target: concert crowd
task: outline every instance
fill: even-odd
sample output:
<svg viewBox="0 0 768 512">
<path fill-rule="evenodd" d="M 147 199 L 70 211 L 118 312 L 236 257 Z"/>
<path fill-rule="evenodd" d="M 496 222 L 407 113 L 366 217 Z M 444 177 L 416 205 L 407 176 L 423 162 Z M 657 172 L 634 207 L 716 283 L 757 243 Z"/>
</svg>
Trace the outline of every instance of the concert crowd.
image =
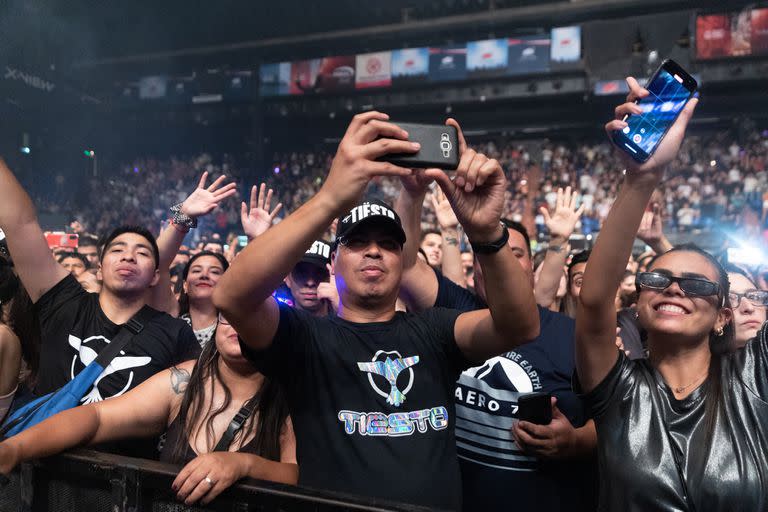
<svg viewBox="0 0 768 512">
<path fill-rule="evenodd" d="M 459 135 L 460 162 L 456 171 L 402 168 L 381 158 L 420 150 L 386 114 L 368 111 L 353 117 L 337 149 L 275 154 L 265 183 L 248 183 L 245 166 L 230 156 L 135 160 L 85 184 L 33 199 L 0 159 L 0 226 L 6 238 L 0 247 L 0 476 L 10 475 L 19 464 L 81 446 L 176 464 L 179 472 L 172 487 L 181 503 L 207 504 L 244 477 L 450 510 L 767 510 L 768 504 L 768 331 L 768 262 L 742 261 L 733 251 L 695 245 L 700 236 L 722 229 L 764 251 L 768 241 L 768 134 L 755 128 L 696 136 L 685 134 L 698 100 L 691 99 L 650 160 L 640 165 L 608 142 L 572 143 L 498 140 L 465 141 L 458 120 L 448 119 Z M 605 131 L 621 130 L 645 90 L 629 78 L 630 94 Z M 65 235 L 44 231 L 36 212 L 64 214 L 71 222 Z M 61 390 L 76 390 L 75 402 L 64 405 Z M 574 247 L 588 235 L 594 246 Z"/>
</svg>

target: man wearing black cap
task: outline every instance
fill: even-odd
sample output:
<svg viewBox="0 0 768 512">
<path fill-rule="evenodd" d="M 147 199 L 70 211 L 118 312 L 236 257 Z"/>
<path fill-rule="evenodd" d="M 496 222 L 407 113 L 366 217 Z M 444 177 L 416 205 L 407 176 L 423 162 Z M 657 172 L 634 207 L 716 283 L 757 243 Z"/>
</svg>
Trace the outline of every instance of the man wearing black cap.
<svg viewBox="0 0 768 512">
<path fill-rule="evenodd" d="M 525 275 L 506 242 L 509 233 L 499 224 L 507 181 L 498 162 L 473 152 L 462 158 L 453 180 L 440 170 L 412 171 L 378 159 L 389 154 L 418 152 L 420 145 L 408 141 L 408 134 L 379 112 L 367 112 L 352 119 L 321 190 L 291 215 L 252 242 L 233 263 L 214 292 L 214 302 L 240 333 L 243 352 L 261 371 L 285 385 L 297 442 L 301 485 L 451 509 L 461 508 L 461 488 L 454 436 L 454 383 L 462 370 L 538 336 L 539 324 L 535 301 Z M 417 179 L 421 175 L 436 179 L 446 194 L 485 268 L 489 309 L 467 312 L 435 308 L 416 314 L 397 313 L 395 308 L 403 266 L 401 246 L 406 238 L 395 211 L 381 202 L 360 203 L 371 177 L 392 176 Z M 338 245 L 331 258 L 340 300 L 337 318 L 318 318 L 278 303 L 270 294 L 335 217 L 339 216 Z"/>
<path fill-rule="evenodd" d="M 330 300 L 324 296 L 320 289 L 321 284 L 329 281 L 330 275 L 328 268 L 330 264 L 331 245 L 323 240 L 315 240 L 312 245 L 284 280 L 293 298 L 295 307 L 315 316 L 323 317 L 334 313 L 334 307 Z"/>
</svg>

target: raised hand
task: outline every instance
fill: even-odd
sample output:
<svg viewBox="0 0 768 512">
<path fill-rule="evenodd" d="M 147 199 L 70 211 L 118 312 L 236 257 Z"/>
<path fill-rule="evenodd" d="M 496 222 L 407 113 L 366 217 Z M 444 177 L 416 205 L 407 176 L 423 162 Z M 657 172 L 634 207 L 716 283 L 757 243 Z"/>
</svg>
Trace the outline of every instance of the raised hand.
<svg viewBox="0 0 768 512">
<path fill-rule="evenodd" d="M 585 208 L 583 204 L 576 210 L 577 193 L 571 191 L 570 186 L 565 189 L 558 188 L 554 214 L 550 214 L 547 208 L 541 206 L 540 211 L 544 218 L 545 223 L 550 235 L 550 244 L 553 241 L 562 243 L 568 240 L 573 232 L 576 224 L 583 212 Z"/>
<path fill-rule="evenodd" d="M 458 132 L 461 158 L 453 180 L 443 171 L 436 169 L 426 169 L 425 174 L 435 180 L 443 191 L 457 217 L 471 241 L 480 243 L 493 241 L 499 237 L 500 228 L 499 223 L 504 208 L 504 197 L 507 186 L 507 182 L 499 162 L 484 155 L 468 147 L 459 125 L 454 119 L 449 119 L 445 124 L 455 126 Z"/>
<path fill-rule="evenodd" d="M 220 202 L 236 194 L 236 187 L 235 183 L 229 183 L 225 185 L 226 180 L 226 176 L 222 175 L 206 188 L 206 183 L 208 176 L 208 172 L 204 172 L 202 175 L 197 187 L 187 198 L 182 204 L 181 208 L 181 212 L 193 218 L 208 214 L 214 210 L 218 206 Z"/>
<path fill-rule="evenodd" d="M 659 180 L 663 174 L 664 169 L 676 156 L 680 147 L 689 121 L 698 102 L 698 98 L 692 98 L 686 105 L 653 154 L 645 163 L 640 164 L 634 160 L 621 149 L 619 153 L 630 174 L 645 174 L 652 173 Z M 624 128 L 628 124 L 622 119 L 627 115 L 631 114 L 636 115 L 642 114 L 642 109 L 634 102 L 649 95 L 649 91 L 641 86 L 633 77 L 628 77 L 626 81 L 630 89 L 626 102 L 615 109 L 615 119 L 605 124 L 605 129 L 611 141 L 613 132 Z"/>
<path fill-rule="evenodd" d="M 648 245 L 652 247 L 661 240 L 663 233 L 662 219 L 660 207 L 657 203 L 653 203 L 651 211 L 646 211 L 644 214 L 637 232 L 637 237 Z"/>
<path fill-rule="evenodd" d="M 282 203 L 278 203 L 275 208 L 270 211 L 273 194 L 273 190 L 271 188 L 266 192 L 266 184 L 262 183 L 258 189 L 255 185 L 252 187 L 250 197 L 250 209 L 245 202 L 241 202 L 241 223 L 245 234 L 251 239 L 255 238 L 267 231 L 271 226 L 276 216 L 283 207 Z"/>
<path fill-rule="evenodd" d="M 409 176 L 401 176 L 400 179 L 404 190 L 412 197 L 421 197 L 425 195 L 429 186 L 433 181 L 435 180 L 427 175 L 425 170 L 417 169 L 413 169 L 413 174 Z"/>
<path fill-rule="evenodd" d="M 338 311 L 339 303 L 339 295 L 335 280 L 335 276 L 331 265 L 327 264 L 326 266 L 329 273 L 329 281 L 319 283 L 317 290 L 318 300 L 327 299 L 331 304 L 334 311 Z"/>
<path fill-rule="evenodd" d="M 457 229 L 459 222 L 448 200 L 442 190 L 438 189 L 430 197 L 433 208 L 435 212 L 439 227 L 443 230 L 452 229 Z"/>
<path fill-rule="evenodd" d="M 371 178 L 375 176 L 409 176 L 413 171 L 388 162 L 378 161 L 378 159 L 389 154 L 418 152 L 420 144 L 407 141 L 408 133 L 394 124 L 388 122 L 389 115 L 374 111 L 356 115 L 350 124 L 340 144 L 328 175 L 318 195 L 324 198 L 334 212 L 340 214 L 347 211 L 360 201 Z"/>
</svg>

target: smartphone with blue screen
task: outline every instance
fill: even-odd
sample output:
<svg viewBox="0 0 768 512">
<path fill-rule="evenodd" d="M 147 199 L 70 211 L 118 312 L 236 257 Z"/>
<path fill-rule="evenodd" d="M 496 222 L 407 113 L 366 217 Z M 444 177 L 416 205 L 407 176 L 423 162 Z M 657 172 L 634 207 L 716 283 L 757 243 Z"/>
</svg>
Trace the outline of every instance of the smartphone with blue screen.
<svg viewBox="0 0 768 512">
<path fill-rule="evenodd" d="M 698 85 L 695 79 L 673 60 L 665 60 L 645 85 L 650 95 L 635 102 L 643 110 L 642 114 L 626 116 L 624 120 L 629 126 L 613 132 L 613 139 L 616 145 L 627 153 L 637 162 L 642 163 L 650 158 L 686 104 L 694 95 Z"/>
</svg>

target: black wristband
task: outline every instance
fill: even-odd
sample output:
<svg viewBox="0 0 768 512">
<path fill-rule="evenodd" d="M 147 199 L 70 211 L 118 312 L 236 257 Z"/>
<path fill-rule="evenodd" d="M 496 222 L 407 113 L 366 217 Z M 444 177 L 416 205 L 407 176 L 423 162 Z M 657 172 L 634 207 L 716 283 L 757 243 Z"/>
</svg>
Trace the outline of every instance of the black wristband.
<svg viewBox="0 0 768 512">
<path fill-rule="evenodd" d="M 501 225 L 503 232 L 502 236 L 497 241 L 486 243 L 475 243 L 470 240 L 470 244 L 475 254 L 494 254 L 503 248 L 507 243 L 509 239 L 509 233 L 507 228 L 502 223 Z"/>
</svg>

